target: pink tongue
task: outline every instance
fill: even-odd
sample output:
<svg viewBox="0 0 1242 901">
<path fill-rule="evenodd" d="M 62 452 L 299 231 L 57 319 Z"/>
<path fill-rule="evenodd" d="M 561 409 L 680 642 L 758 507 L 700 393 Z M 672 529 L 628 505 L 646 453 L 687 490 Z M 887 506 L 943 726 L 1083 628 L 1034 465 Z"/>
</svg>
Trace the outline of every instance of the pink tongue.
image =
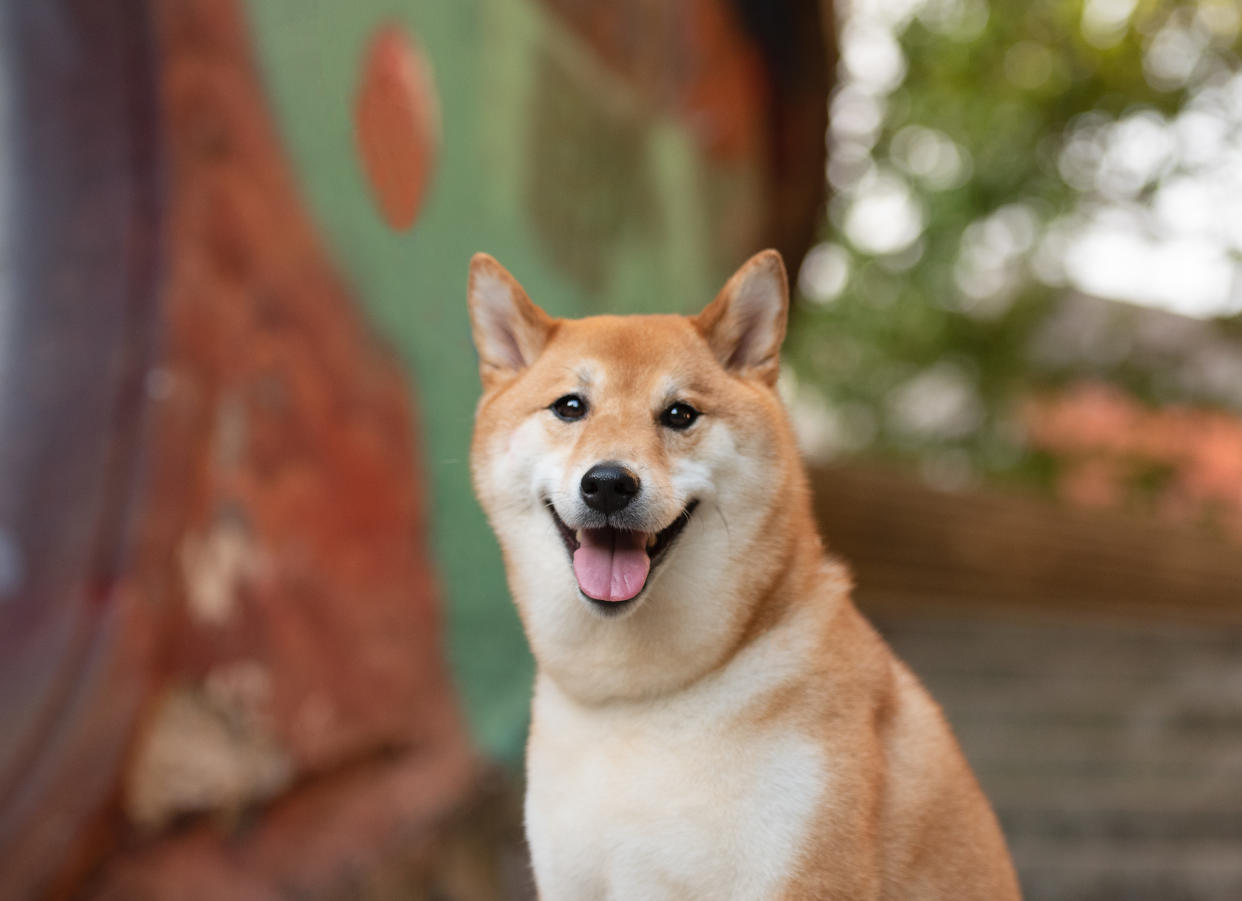
<svg viewBox="0 0 1242 901">
<path fill-rule="evenodd" d="M 650 560 L 645 550 L 646 534 L 639 532 L 624 532 L 609 528 L 584 530 L 581 536 L 581 545 L 573 554 L 573 567 L 581 592 L 596 600 L 618 602 L 628 600 L 636 596 L 643 589 L 650 567 Z"/>
</svg>

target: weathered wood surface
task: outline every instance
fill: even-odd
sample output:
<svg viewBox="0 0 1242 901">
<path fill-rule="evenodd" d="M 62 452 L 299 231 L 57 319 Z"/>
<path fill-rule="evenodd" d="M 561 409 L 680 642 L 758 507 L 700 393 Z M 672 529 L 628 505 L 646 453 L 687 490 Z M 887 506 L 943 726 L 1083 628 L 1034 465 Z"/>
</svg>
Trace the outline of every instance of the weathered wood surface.
<svg viewBox="0 0 1242 901">
<path fill-rule="evenodd" d="M 3 349 L 0 538 L 5 541 L 0 606 L 0 897 L 249 898 L 353 896 L 360 875 L 397 867 L 411 886 L 431 883 L 440 826 L 474 794 L 479 771 L 442 655 L 417 421 L 406 374 L 364 320 L 307 216 L 269 114 L 237 0 L 69 0 L 2 5 L 6 76 L 16 98 L 4 137 L 17 215 L 5 219 L 4 322 L 16 353 Z"/>
</svg>

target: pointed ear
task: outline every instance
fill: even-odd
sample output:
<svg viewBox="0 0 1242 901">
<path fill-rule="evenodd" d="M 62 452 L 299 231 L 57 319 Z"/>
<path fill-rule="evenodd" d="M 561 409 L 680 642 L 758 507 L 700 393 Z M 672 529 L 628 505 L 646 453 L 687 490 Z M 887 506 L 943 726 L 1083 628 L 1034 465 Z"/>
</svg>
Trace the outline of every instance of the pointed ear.
<svg viewBox="0 0 1242 901">
<path fill-rule="evenodd" d="M 479 358 L 480 376 L 485 390 L 516 375 L 534 361 L 542 351 L 554 326 L 554 320 L 532 302 L 515 278 L 489 254 L 477 253 L 471 259 L 468 281 L 468 303 L 472 326 L 473 339 Z"/>
<path fill-rule="evenodd" d="M 788 306 L 788 287 L 786 273 L 780 254 L 773 250 L 765 250 L 750 258 L 729 280 L 719 294 L 692 322 L 707 341 L 713 352 L 724 367 L 741 375 L 757 378 L 769 384 L 775 384 L 779 374 L 779 352 L 785 335 Z"/>
</svg>

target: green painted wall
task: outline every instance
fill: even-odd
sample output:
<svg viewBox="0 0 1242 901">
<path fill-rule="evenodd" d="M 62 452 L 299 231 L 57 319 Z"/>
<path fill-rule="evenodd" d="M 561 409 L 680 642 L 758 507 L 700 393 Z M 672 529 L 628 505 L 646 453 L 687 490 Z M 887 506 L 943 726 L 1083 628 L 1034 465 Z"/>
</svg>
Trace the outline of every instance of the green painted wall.
<svg viewBox="0 0 1242 901">
<path fill-rule="evenodd" d="M 542 8 L 527 0 L 358 0 L 352 3 L 248 0 L 251 32 L 276 119 L 313 216 L 379 332 L 407 362 L 421 410 L 425 462 L 431 480 L 435 550 L 446 603 L 449 653 L 476 737 L 486 750 L 512 760 L 521 754 L 532 664 L 505 586 L 497 546 L 470 491 L 467 445 L 478 384 L 463 295 L 468 259 L 477 249 L 493 253 L 520 278 L 536 301 L 555 314 L 696 308 L 709 299 L 726 273 L 712 261 L 710 209 L 720 209 L 721 183 L 745 192 L 745 179 L 715 179 L 704 171 L 686 134 L 670 119 L 651 114 Z M 374 210 L 355 150 L 352 107 L 364 50 L 377 25 L 398 21 L 423 45 L 434 71 L 442 115 L 442 146 L 428 199 L 412 232 L 398 235 L 385 227 Z"/>
</svg>

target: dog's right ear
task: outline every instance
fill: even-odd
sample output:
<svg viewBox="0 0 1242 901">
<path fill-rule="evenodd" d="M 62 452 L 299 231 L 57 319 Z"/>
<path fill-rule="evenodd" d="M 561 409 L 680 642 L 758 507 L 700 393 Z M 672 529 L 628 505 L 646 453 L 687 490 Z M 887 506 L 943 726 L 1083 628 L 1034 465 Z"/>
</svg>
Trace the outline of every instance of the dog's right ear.
<svg viewBox="0 0 1242 901">
<path fill-rule="evenodd" d="M 532 363 L 542 351 L 553 328 L 555 321 L 532 302 L 516 279 L 490 255 L 477 252 L 471 259 L 468 281 L 468 301 L 474 343 L 479 357 L 480 375 L 485 391 L 513 377 Z"/>
</svg>

